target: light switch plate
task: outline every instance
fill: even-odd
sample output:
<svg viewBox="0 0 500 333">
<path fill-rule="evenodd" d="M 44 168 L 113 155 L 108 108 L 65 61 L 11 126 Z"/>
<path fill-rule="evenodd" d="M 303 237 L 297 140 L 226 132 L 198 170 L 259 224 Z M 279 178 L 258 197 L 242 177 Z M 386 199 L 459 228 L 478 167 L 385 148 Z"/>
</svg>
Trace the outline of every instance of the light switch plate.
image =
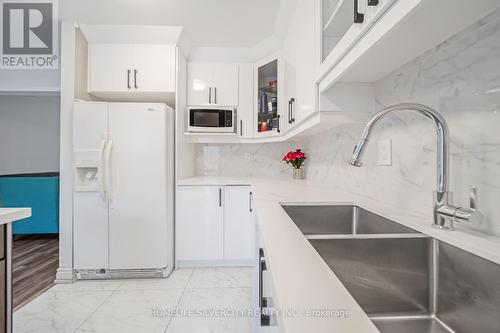
<svg viewBox="0 0 500 333">
<path fill-rule="evenodd" d="M 381 166 L 391 166 L 392 164 L 392 140 L 390 139 L 383 139 L 378 142 L 378 164 Z"/>
</svg>

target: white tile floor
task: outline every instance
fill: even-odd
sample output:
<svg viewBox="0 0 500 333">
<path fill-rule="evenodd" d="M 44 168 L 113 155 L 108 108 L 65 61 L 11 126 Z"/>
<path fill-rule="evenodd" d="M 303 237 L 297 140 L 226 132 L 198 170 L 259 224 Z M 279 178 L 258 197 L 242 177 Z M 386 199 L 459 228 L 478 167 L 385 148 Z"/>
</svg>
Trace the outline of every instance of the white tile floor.
<svg viewBox="0 0 500 333">
<path fill-rule="evenodd" d="M 94 281 L 80 281 L 73 284 L 57 285 L 14 313 L 14 333 L 36 332 L 41 333 L 70 333 L 75 332 L 116 333 L 145 333 L 149 332 L 174 333 L 252 333 L 252 317 L 233 317 L 169 316 L 160 310 L 171 309 L 207 310 L 212 309 L 253 309 L 252 291 L 253 281 L 251 268 L 201 268 L 176 270 L 168 279 Z M 157 315 L 153 315 L 153 310 L 158 310 Z"/>
</svg>

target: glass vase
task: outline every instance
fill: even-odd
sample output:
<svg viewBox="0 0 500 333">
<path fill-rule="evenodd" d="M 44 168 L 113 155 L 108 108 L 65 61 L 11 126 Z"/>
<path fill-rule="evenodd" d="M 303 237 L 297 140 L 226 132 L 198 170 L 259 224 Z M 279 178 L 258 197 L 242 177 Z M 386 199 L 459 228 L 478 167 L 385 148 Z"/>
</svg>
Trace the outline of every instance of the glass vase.
<svg viewBox="0 0 500 333">
<path fill-rule="evenodd" d="M 294 168 L 293 169 L 293 179 L 304 179 L 305 177 L 304 168 L 298 168 L 300 169 Z"/>
</svg>

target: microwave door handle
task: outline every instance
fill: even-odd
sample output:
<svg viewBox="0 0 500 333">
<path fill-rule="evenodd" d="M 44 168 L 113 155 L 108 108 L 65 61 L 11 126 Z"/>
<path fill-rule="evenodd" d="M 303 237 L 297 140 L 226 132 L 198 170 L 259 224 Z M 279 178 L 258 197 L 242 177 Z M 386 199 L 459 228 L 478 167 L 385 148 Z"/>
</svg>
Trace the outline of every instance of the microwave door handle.
<svg viewBox="0 0 500 333">
<path fill-rule="evenodd" d="M 230 114 L 230 118 L 232 127 L 235 134 L 237 135 L 238 131 L 238 113 L 237 108 L 233 108 L 231 113 Z M 240 125 L 240 129 L 241 131 L 241 127 Z"/>
</svg>

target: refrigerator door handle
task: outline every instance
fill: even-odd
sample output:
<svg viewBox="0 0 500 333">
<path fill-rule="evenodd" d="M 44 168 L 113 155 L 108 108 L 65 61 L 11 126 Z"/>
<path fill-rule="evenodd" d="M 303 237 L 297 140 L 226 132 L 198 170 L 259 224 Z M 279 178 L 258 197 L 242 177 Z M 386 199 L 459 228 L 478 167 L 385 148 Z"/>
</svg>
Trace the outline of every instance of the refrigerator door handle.
<svg viewBox="0 0 500 333">
<path fill-rule="evenodd" d="M 106 141 L 107 140 L 103 139 L 101 141 L 99 153 L 98 175 L 98 184 L 99 192 L 101 199 L 104 203 L 106 206 L 106 199 L 105 182 L 104 178 L 105 174 L 104 165 L 104 152 L 106 148 Z"/>
<path fill-rule="evenodd" d="M 105 151 L 105 168 L 106 172 L 105 177 L 106 191 L 108 198 L 108 199 L 111 203 L 112 199 L 112 176 L 111 157 L 113 146 L 113 140 L 109 140 Z"/>
</svg>

